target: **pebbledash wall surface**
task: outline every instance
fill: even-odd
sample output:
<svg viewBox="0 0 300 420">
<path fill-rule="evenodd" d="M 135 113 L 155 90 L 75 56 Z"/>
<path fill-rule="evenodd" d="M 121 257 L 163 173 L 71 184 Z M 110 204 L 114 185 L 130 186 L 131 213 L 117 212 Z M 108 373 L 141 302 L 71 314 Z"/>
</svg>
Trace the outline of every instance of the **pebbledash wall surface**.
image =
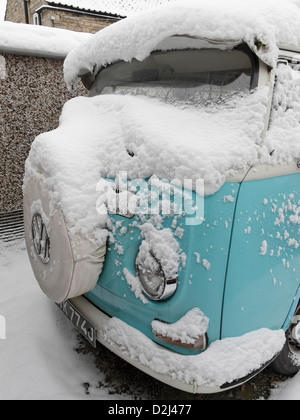
<svg viewBox="0 0 300 420">
<path fill-rule="evenodd" d="M 2 53 L 0 47 L 0 214 L 22 209 L 22 186 L 25 162 L 34 139 L 39 133 L 51 130 L 58 126 L 59 116 L 64 103 L 72 97 L 66 87 L 63 76 L 63 58 L 52 58 L 48 51 L 43 58 L 43 51 L 38 53 L 42 56 L 12 54 L 8 52 Z M 87 91 L 82 87 L 76 95 L 86 95 Z"/>
</svg>

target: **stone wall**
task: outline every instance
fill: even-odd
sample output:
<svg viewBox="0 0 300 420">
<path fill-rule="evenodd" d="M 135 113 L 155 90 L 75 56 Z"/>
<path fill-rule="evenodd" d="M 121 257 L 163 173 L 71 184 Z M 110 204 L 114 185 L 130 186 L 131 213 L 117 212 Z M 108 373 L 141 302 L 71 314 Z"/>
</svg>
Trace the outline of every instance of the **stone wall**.
<svg viewBox="0 0 300 420">
<path fill-rule="evenodd" d="M 57 127 L 62 106 L 71 96 L 66 87 L 63 77 L 63 60 L 22 56 L 16 56 L 3 53 L 0 57 L 0 213 L 14 211 L 22 208 L 22 185 L 25 161 L 28 155 L 32 141 L 39 133 L 52 130 Z M 78 94 L 87 96 L 87 92 L 83 87 Z"/>
<path fill-rule="evenodd" d="M 20 23 L 25 23 L 25 15 L 24 10 L 23 1 L 19 0 L 7 0 L 6 14 L 5 19 L 13 22 Z"/>
<path fill-rule="evenodd" d="M 84 14 L 75 14 L 71 12 L 58 11 L 54 10 L 44 10 L 42 13 L 42 25 L 44 26 L 60 28 L 80 32 L 95 33 L 114 22 L 115 20 L 89 16 Z M 23 1 L 19 0 L 8 0 L 6 12 L 6 20 L 18 23 L 25 23 L 25 14 Z M 44 5 L 48 5 L 48 1 L 38 0 L 30 0 L 28 3 L 29 24 L 33 24 L 33 15 L 38 8 Z"/>
</svg>

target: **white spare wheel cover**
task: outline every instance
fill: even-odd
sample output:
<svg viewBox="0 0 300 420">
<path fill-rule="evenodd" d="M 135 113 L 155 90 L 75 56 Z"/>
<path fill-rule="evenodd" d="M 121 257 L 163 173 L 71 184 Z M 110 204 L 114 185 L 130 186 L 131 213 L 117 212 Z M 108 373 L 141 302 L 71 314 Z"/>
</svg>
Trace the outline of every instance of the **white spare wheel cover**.
<svg viewBox="0 0 300 420">
<path fill-rule="evenodd" d="M 88 241 L 81 238 L 76 238 L 76 258 L 74 258 L 74 252 L 71 245 L 63 214 L 58 209 L 51 213 L 49 206 L 50 201 L 48 192 L 41 182 L 36 181 L 32 181 L 27 183 L 24 190 L 24 221 L 26 244 L 30 261 L 35 276 L 41 288 L 48 298 L 57 303 L 79 296 L 93 289 L 97 282 L 100 274 L 102 270 L 106 251 L 106 246 L 96 250 L 92 248 Z M 35 231 L 39 231 L 41 235 L 40 242 L 38 245 L 33 240 L 33 222 Z M 37 248 L 42 251 L 38 254 Z"/>
</svg>

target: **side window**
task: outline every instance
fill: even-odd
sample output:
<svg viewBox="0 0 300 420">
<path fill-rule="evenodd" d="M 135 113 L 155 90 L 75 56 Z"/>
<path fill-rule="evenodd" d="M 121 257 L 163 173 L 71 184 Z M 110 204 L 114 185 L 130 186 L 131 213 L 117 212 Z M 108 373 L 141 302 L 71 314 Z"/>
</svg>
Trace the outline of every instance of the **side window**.
<svg viewBox="0 0 300 420">
<path fill-rule="evenodd" d="M 272 107 L 268 132 L 266 136 L 265 142 L 275 163 L 284 164 L 290 163 L 293 158 L 297 159 L 300 158 L 300 64 L 293 64 L 286 62 L 284 63 L 279 63 L 276 72 L 276 80 L 274 90 Z"/>
<path fill-rule="evenodd" d="M 274 92 L 272 109 L 270 125 L 271 124 L 276 121 L 277 118 L 287 118 L 287 112 L 291 111 L 290 113 L 296 114 L 299 110 L 300 104 L 300 65 L 298 64 L 293 65 L 289 63 L 279 63 L 276 73 L 276 79 Z"/>
</svg>

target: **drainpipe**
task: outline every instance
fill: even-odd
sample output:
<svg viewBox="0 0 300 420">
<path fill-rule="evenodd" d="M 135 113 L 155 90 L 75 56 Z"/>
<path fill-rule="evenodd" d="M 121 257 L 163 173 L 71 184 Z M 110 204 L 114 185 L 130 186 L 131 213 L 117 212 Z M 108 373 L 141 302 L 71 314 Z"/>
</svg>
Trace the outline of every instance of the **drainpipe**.
<svg viewBox="0 0 300 420">
<path fill-rule="evenodd" d="M 108 20 L 114 21 L 124 19 L 121 17 L 114 17 L 105 15 L 98 13 L 88 12 L 80 10 L 66 8 L 53 6 L 44 5 L 35 10 L 34 19 L 35 24 L 40 25 L 42 25 L 42 14 L 44 10 L 60 11 L 62 12 L 78 14 L 95 17 L 102 18 Z M 24 3 L 28 1 L 24 0 Z"/>
<path fill-rule="evenodd" d="M 25 0 L 23 1 L 24 5 L 25 21 L 26 24 L 29 24 L 29 20 L 28 5 L 28 0 Z"/>
</svg>

